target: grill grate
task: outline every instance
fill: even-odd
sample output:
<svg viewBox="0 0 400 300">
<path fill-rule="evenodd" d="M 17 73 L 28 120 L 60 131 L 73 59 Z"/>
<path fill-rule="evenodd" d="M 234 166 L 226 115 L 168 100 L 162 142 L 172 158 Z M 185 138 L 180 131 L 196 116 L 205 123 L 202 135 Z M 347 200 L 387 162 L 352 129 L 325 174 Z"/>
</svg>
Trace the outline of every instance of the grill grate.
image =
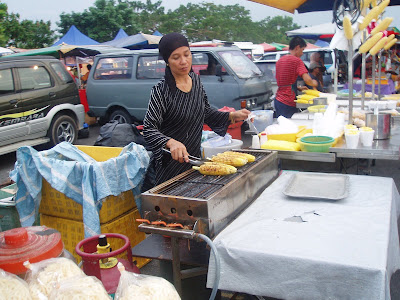
<svg viewBox="0 0 400 300">
<path fill-rule="evenodd" d="M 198 172 L 193 172 L 184 177 L 179 180 L 173 182 L 167 186 L 160 190 L 155 192 L 157 194 L 186 197 L 201 199 L 206 199 L 213 194 L 219 190 L 225 185 L 230 182 L 235 178 L 239 176 L 243 173 L 250 168 L 265 156 L 269 155 L 269 153 L 263 152 L 252 152 L 242 151 L 253 155 L 257 158 L 255 161 L 244 166 L 239 168 L 237 173 L 224 176 L 207 176 L 203 175 Z"/>
</svg>

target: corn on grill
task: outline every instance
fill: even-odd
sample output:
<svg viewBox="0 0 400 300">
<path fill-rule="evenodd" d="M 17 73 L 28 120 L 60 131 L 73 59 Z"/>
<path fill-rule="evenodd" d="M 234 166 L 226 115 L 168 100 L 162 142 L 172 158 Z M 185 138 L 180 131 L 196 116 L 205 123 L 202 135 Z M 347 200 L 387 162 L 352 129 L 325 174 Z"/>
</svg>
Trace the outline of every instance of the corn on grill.
<svg viewBox="0 0 400 300">
<path fill-rule="evenodd" d="M 211 238 L 215 236 L 255 199 L 278 175 L 278 164 L 277 153 L 265 150 L 235 150 L 256 156 L 255 161 L 238 168 L 237 173 L 224 176 L 205 176 L 194 170 L 189 170 L 149 190 L 141 195 L 144 217 L 149 224 L 143 223 L 139 226 L 139 230 L 149 233 L 155 233 L 173 236 L 190 238 L 195 233 L 207 234 Z"/>
</svg>

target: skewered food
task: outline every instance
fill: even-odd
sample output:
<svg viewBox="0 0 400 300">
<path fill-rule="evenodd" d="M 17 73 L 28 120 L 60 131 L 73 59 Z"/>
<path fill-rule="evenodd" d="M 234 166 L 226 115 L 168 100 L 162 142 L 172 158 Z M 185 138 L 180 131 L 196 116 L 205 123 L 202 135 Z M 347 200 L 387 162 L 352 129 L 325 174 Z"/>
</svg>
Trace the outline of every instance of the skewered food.
<svg viewBox="0 0 400 300">
<path fill-rule="evenodd" d="M 206 175 L 220 176 L 221 175 L 227 175 L 231 174 L 236 173 L 237 169 L 235 167 L 228 165 L 220 163 L 207 163 L 198 167 L 193 165 L 193 169 L 198 170 L 201 174 Z"/>
</svg>

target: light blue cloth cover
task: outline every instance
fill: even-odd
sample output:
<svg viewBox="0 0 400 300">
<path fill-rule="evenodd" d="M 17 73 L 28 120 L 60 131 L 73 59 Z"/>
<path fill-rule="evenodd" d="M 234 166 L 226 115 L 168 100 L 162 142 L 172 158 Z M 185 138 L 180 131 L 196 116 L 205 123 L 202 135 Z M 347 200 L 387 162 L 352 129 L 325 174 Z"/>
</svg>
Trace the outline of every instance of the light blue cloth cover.
<svg viewBox="0 0 400 300">
<path fill-rule="evenodd" d="M 100 228 L 99 214 L 102 204 L 102 199 L 110 195 L 116 196 L 125 191 L 132 190 L 135 195 L 140 194 L 140 186 L 143 181 L 145 173 L 149 163 L 149 155 L 143 146 L 132 143 L 124 147 L 119 156 L 111 158 L 104 162 L 98 162 L 68 142 L 63 142 L 48 150 L 39 152 L 31 147 L 22 147 L 17 150 L 17 159 L 14 170 L 10 171 L 10 178 L 17 183 L 16 204 L 22 226 L 32 226 L 39 209 L 41 198 L 42 178 L 46 179 L 52 187 L 83 206 L 83 218 L 85 238 L 101 233 Z"/>
</svg>

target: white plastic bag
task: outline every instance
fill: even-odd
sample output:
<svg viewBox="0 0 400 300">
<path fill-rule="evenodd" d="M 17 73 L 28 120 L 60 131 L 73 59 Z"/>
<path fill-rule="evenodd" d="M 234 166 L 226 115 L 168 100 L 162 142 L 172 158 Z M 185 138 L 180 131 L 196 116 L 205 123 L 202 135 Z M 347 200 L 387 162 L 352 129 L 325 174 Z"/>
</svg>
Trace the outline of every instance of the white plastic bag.
<svg viewBox="0 0 400 300">
<path fill-rule="evenodd" d="M 48 299 L 50 293 L 55 286 L 63 280 L 69 278 L 76 276 L 80 276 L 84 274 L 83 272 L 75 263 L 68 259 L 64 258 L 52 258 L 36 263 L 30 264 L 29 261 L 25 262 L 24 264 L 28 269 L 25 280 L 27 281 L 29 288 L 30 293 L 33 300 L 44 300 Z"/>
<path fill-rule="evenodd" d="M 59 283 L 52 290 L 49 296 L 49 300 L 110 300 L 111 298 L 107 293 L 102 283 L 97 277 L 91 276 L 82 275 L 80 276 L 76 276 L 63 280 Z"/>
<path fill-rule="evenodd" d="M 121 275 L 116 293 L 115 294 L 115 300 L 179 300 L 181 299 L 175 288 L 171 283 L 164 279 L 160 277 L 145 275 L 137 274 L 126 271 L 122 264 L 119 262 L 118 267 L 121 273 Z"/>
<path fill-rule="evenodd" d="M 24 300 L 28 300 L 32 299 L 29 292 L 28 284 L 17 276 L 0 269 L 0 299 Z"/>
</svg>

